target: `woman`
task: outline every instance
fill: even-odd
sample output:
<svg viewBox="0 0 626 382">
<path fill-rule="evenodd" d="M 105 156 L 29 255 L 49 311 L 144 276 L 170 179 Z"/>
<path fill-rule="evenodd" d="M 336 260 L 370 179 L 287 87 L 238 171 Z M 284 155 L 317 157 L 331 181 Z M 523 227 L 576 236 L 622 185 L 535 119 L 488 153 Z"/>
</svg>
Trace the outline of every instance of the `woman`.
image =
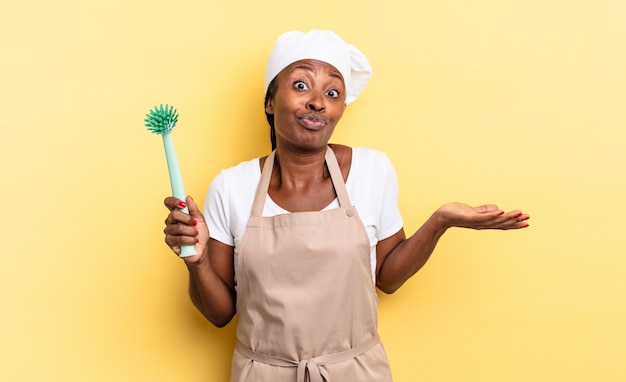
<svg viewBox="0 0 626 382">
<path fill-rule="evenodd" d="M 392 381 L 385 352 L 377 333 L 376 288 L 391 294 L 424 265 L 442 234 L 450 227 L 481 229 L 517 229 L 526 227 L 529 216 L 519 211 L 504 212 L 494 205 L 474 207 L 459 203 L 442 205 L 409 239 L 405 235 L 397 205 L 397 183 L 394 170 L 385 154 L 372 150 L 327 144 L 347 105 L 359 95 L 371 73 L 368 61 L 356 47 L 347 44 L 332 32 L 314 30 L 307 33 L 289 32 L 280 36 L 269 60 L 265 78 L 266 96 L 265 109 L 271 128 L 273 151 L 269 156 L 252 160 L 221 172 L 210 185 L 204 215 L 190 196 L 184 201 L 169 197 L 164 201 L 170 212 L 166 221 L 166 243 L 178 254 L 181 245 L 195 244 L 198 254 L 184 259 L 190 273 L 190 296 L 196 307 L 217 327 L 224 326 L 238 313 L 237 344 L 233 359 L 231 381 Z M 188 205 L 189 216 L 177 210 Z"/>
</svg>

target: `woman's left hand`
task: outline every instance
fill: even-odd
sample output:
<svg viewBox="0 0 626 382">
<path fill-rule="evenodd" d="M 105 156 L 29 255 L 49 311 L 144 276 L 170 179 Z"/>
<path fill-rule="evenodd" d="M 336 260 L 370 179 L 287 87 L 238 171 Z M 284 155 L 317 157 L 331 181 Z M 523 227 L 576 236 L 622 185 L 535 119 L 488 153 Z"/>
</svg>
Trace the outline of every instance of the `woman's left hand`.
<svg viewBox="0 0 626 382">
<path fill-rule="evenodd" d="M 487 229 L 496 229 L 505 230 L 527 228 L 529 225 L 526 221 L 530 218 L 528 214 L 525 214 L 518 210 L 506 212 L 502 210 L 496 205 L 490 204 L 473 207 L 463 203 L 454 202 L 446 204 L 439 208 L 436 213 L 439 217 L 441 223 L 444 228 L 456 227 L 476 229 L 478 230 Z"/>
</svg>

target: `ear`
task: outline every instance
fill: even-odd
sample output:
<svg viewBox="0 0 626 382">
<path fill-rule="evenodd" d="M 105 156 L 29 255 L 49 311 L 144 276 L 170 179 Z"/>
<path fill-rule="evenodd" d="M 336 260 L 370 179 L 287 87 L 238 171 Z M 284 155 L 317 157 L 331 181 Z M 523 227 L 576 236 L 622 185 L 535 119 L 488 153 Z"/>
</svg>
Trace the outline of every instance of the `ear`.
<svg viewBox="0 0 626 382">
<path fill-rule="evenodd" d="M 271 97 L 267 102 L 266 106 L 265 107 L 265 112 L 272 115 L 274 114 L 273 105 L 273 97 Z"/>
</svg>

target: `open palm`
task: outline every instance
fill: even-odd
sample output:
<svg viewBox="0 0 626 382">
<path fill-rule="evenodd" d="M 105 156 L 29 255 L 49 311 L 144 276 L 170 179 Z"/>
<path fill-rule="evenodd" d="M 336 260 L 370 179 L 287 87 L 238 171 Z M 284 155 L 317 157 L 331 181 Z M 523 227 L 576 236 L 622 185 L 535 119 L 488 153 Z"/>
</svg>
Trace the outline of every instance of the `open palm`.
<svg viewBox="0 0 626 382">
<path fill-rule="evenodd" d="M 530 226 L 525 221 L 529 219 L 529 215 L 525 214 L 518 210 L 505 212 L 496 205 L 492 204 L 487 204 L 473 207 L 463 203 L 453 202 L 442 206 L 438 210 L 446 227 L 457 227 L 477 229 L 499 229 L 503 230 L 524 228 Z"/>
</svg>

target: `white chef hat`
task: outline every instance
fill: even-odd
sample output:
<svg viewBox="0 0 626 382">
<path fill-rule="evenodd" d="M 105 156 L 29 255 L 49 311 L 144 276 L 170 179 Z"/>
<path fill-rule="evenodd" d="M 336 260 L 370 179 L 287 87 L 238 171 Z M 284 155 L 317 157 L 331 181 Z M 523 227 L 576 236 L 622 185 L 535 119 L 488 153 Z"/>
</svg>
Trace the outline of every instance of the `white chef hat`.
<svg viewBox="0 0 626 382">
<path fill-rule="evenodd" d="M 312 30 L 306 33 L 298 31 L 286 32 L 279 36 L 270 57 L 265 73 L 264 88 L 266 93 L 270 83 L 284 68 L 297 61 L 307 59 L 313 59 L 325 62 L 332 65 L 342 74 L 346 90 L 346 99 L 344 103 L 348 104 L 355 100 L 365 87 L 372 73 L 371 67 L 366 57 L 354 46 L 346 43 L 332 31 L 322 30 Z"/>
</svg>

